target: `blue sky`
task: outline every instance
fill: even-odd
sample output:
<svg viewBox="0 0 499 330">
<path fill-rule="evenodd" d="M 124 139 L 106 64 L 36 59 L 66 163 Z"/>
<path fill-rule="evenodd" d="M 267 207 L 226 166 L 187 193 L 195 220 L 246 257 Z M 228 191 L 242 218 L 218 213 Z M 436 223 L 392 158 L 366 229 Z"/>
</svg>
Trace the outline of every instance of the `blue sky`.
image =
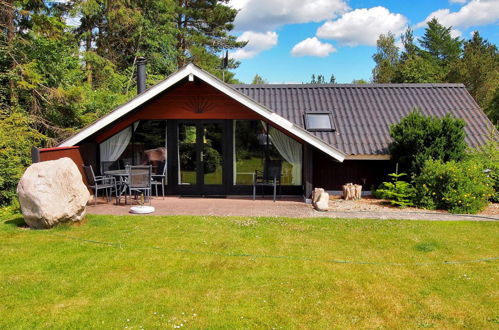
<svg viewBox="0 0 499 330">
<path fill-rule="evenodd" d="M 229 55 L 242 63 L 236 71 L 236 78 L 249 84 L 256 73 L 271 83 L 299 83 L 309 81 L 312 74 L 322 74 L 328 79 L 333 73 L 339 83 L 349 83 L 354 79 L 370 79 L 374 63 L 371 58 L 376 49 L 375 42 L 380 33 L 393 32 L 397 37 L 409 26 L 413 28 L 416 38 L 424 33 L 425 21 L 435 15 L 444 25 L 453 27 L 453 34 L 468 40 L 473 30 L 478 30 L 482 36 L 495 44 L 499 44 L 499 0 L 420 0 L 416 1 L 396 0 L 377 1 L 369 0 L 231 0 L 231 5 L 240 10 L 235 22 L 235 33 L 240 39 L 250 41 L 245 48 Z"/>
</svg>

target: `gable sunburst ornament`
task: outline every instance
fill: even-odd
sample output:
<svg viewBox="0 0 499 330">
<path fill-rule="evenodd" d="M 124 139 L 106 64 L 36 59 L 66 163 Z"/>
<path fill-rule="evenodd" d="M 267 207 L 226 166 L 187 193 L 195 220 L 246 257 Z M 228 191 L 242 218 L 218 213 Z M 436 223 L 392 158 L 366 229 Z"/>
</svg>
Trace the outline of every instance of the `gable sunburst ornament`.
<svg viewBox="0 0 499 330">
<path fill-rule="evenodd" d="M 184 108 L 195 113 L 201 114 L 204 113 L 211 111 L 215 106 L 212 102 L 204 97 L 198 96 L 193 96 L 188 100 L 186 106 L 185 104 Z"/>
</svg>

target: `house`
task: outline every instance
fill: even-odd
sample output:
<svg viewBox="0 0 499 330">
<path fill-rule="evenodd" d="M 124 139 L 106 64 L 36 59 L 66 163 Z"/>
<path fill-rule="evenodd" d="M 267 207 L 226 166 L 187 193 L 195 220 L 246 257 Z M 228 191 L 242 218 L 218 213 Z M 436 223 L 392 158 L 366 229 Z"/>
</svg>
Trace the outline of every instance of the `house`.
<svg viewBox="0 0 499 330">
<path fill-rule="evenodd" d="M 146 90 L 144 63 L 140 61 L 138 79 L 139 95 L 61 143 L 57 148 L 34 151 L 33 160 L 46 160 L 69 156 L 78 164 L 91 164 L 99 172 L 105 163 L 107 168 L 117 168 L 129 164 L 152 164 L 155 172 L 165 171 L 167 178 L 166 193 L 177 195 L 246 195 L 251 193 L 252 176 L 255 170 L 262 170 L 266 160 L 282 160 L 282 193 L 309 197 L 314 186 L 332 191 L 340 190 L 343 184 L 349 182 L 361 184 L 368 190 L 386 179 L 386 174 L 395 171 L 387 150 L 390 142 L 389 127 L 417 107 L 425 114 L 441 116 L 450 113 L 466 121 L 466 141 L 472 147 L 485 143 L 490 122 L 462 84 L 377 84 L 355 85 L 350 84 L 300 85 L 229 85 L 192 64 L 187 65 L 158 84 Z"/>
</svg>

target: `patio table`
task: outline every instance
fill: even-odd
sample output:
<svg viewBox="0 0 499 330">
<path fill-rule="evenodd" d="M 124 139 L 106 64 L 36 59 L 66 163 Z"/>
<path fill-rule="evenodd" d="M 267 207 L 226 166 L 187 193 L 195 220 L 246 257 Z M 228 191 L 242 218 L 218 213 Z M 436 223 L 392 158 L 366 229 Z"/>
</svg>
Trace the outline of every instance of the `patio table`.
<svg viewBox="0 0 499 330">
<path fill-rule="evenodd" d="M 128 171 L 124 169 L 120 170 L 109 170 L 104 172 L 105 175 L 116 177 L 116 181 L 121 187 L 121 189 L 118 189 L 117 192 L 118 204 L 120 204 L 120 199 L 122 195 L 126 192 L 126 180 L 129 175 Z M 137 171 L 134 173 L 141 174 L 145 174 L 149 172 L 145 171 Z"/>
</svg>

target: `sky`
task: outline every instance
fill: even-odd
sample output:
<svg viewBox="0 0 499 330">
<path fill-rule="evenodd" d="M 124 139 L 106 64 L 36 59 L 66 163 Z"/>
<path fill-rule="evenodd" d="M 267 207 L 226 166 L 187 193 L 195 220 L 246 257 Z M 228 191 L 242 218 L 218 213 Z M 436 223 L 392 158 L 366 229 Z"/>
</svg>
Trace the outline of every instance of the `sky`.
<svg viewBox="0 0 499 330">
<path fill-rule="evenodd" d="M 370 80 L 374 64 L 372 56 L 376 50 L 376 40 L 380 34 L 391 32 L 398 36 L 409 27 L 413 28 L 416 39 L 422 35 L 427 21 L 435 16 L 444 26 L 452 26 L 452 34 L 468 40 L 473 32 L 478 29 L 483 38 L 499 46 L 499 0 L 361 0 L 231 0 L 230 5 L 240 11 L 235 20 L 234 34 L 241 40 L 249 41 L 245 48 L 228 53 L 230 57 L 239 60 L 242 64 L 235 70 L 236 78 L 245 83 L 250 83 L 255 75 L 259 73 L 268 83 L 296 83 L 309 82 L 312 75 L 323 74 L 328 82 L 333 73 L 338 83 L 349 83 L 356 79 Z"/>
</svg>

